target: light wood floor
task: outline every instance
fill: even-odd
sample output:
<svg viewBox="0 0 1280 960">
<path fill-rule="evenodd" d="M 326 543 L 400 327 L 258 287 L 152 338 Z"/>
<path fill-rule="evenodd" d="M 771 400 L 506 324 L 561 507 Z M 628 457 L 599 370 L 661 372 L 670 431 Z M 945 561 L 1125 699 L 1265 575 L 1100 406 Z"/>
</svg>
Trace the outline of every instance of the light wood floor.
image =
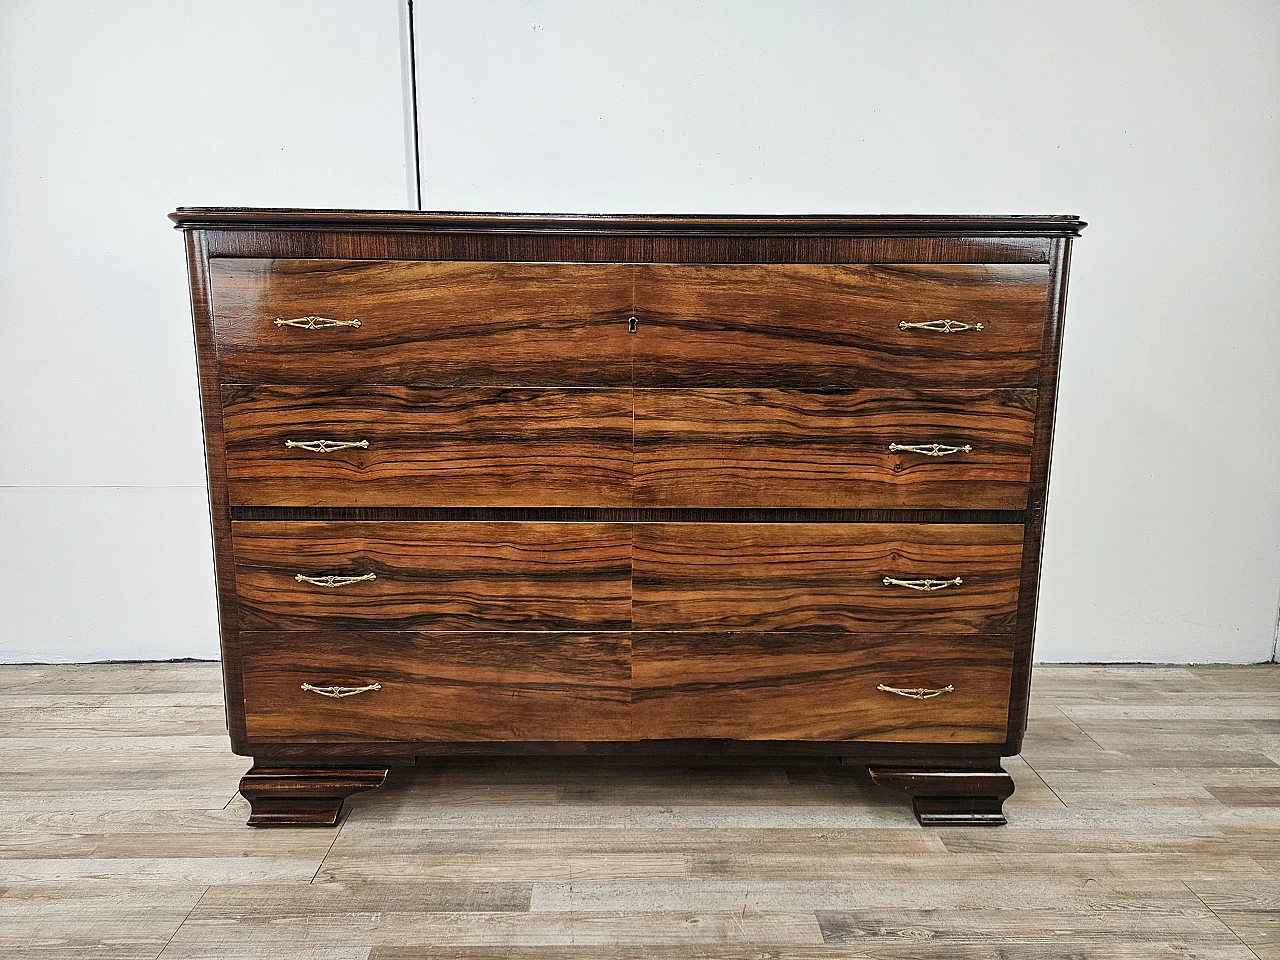
<svg viewBox="0 0 1280 960">
<path fill-rule="evenodd" d="M 351 798 L 341 830 L 254 830 L 243 826 L 248 807 L 234 791 L 247 762 L 227 750 L 216 665 L 0 667 L 0 957 L 327 960 L 435 958 L 705 958 L 1129 958 L 1280 958 L 1280 668 L 1037 668 L 1026 753 L 1007 764 L 1017 783 L 1006 829 L 921 829 L 905 797 L 874 788 L 825 763 L 689 763 L 680 769 L 588 760 L 457 761 L 394 773 L 386 788 Z"/>
</svg>

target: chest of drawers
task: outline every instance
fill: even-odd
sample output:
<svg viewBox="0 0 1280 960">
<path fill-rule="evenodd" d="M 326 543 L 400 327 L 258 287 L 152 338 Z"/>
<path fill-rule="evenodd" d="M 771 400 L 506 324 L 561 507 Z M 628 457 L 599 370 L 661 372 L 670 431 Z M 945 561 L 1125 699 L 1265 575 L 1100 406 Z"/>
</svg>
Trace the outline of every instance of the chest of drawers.
<svg viewBox="0 0 1280 960">
<path fill-rule="evenodd" d="M 1043 519 L 1070 243 L 1084 225 L 1073 217 L 559 217 L 336 211 L 183 208 L 171 216 L 186 236 L 208 467 L 228 722 L 233 750 L 255 760 L 241 784 L 256 824 L 335 824 L 345 796 L 380 784 L 391 766 L 434 756 L 527 752 L 839 756 L 910 795 L 922 823 L 999 823 L 1013 785 L 999 759 L 1018 753 L 1026 719 Z"/>
</svg>

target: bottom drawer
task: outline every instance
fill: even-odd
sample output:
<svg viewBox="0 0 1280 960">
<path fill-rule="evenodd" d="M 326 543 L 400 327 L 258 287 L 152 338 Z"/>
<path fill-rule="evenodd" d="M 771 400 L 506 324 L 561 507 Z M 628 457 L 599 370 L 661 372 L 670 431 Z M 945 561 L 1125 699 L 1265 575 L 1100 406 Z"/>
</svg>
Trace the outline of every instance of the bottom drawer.
<svg viewBox="0 0 1280 960">
<path fill-rule="evenodd" d="M 686 739 L 861 741 L 916 743 L 1001 743 L 1005 741 L 1014 644 L 1010 637 L 788 633 L 398 633 L 241 633 L 246 728 L 250 740 L 272 742 L 466 742 Z"/>
<path fill-rule="evenodd" d="M 850 740 L 915 743 L 1005 743 L 1013 659 L 1013 638 L 976 636 L 819 634 L 638 634 L 633 635 L 632 664 L 633 730 L 647 738 L 718 738 L 744 740 Z"/>
<path fill-rule="evenodd" d="M 630 686 L 629 634 L 513 633 L 282 633 L 241 633 L 246 734 L 253 740 L 288 742 L 424 741 L 465 742 L 628 739 Z M 302 687 L 303 683 L 316 688 L 339 687 L 354 690 L 378 684 L 378 688 L 336 697 Z"/>
</svg>

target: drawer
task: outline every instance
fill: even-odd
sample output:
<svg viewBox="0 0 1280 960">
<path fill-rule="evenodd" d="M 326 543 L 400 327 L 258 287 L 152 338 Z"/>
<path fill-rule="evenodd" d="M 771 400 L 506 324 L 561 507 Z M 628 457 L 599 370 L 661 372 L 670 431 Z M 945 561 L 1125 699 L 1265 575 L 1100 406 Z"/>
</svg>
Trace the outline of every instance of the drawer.
<svg viewBox="0 0 1280 960">
<path fill-rule="evenodd" d="M 401 633 L 242 633 L 244 700 L 247 734 L 253 740 L 301 742 L 392 741 L 473 742 L 575 740 L 587 735 L 594 740 L 625 739 L 628 722 L 630 641 L 627 634 Z"/>
<path fill-rule="evenodd" d="M 635 384 L 645 386 L 859 387 L 864 386 L 1036 386 L 1047 297 L 1048 265 L 1039 264 L 828 265 L 820 264 L 690 265 L 650 264 L 636 266 L 636 310 L 640 328 L 635 340 Z"/>
<path fill-rule="evenodd" d="M 925 634 L 890 637 L 847 633 L 705 635 L 672 633 L 634 635 L 632 655 L 634 734 L 650 738 L 721 738 L 747 740 L 846 740 L 948 743 L 1003 743 L 1006 739 L 1013 652 L 1013 638 Z"/>
<path fill-rule="evenodd" d="M 574 740 L 713 739 L 926 742 L 1004 742 L 1012 662 L 1011 638 L 930 636 L 886 637 L 846 634 L 685 634 L 249 632 L 242 634 L 244 701 L 248 736 L 257 741 L 319 742 L 370 741 L 470 742 Z"/>
<path fill-rule="evenodd" d="M 635 526 L 632 622 L 636 630 L 741 630 L 782 631 L 841 630 L 877 633 L 1011 634 L 1015 625 L 1023 534 L 1021 524 L 654 523 Z"/>
<path fill-rule="evenodd" d="M 236 259 L 216 258 L 209 263 L 215 338 L 221 382 L 341 384 L 378 383 L 435 385 L 582 386 L 630 384 L 631 337 L 628 330 L 634 270 L 628 265 L 600 264 Z M 314 329 L 305 320 L 318 317 Z"/>
<path fill-rule="evenodd" d="M 630 389 L 421 388 L 398 386 L 317 387 L 298 385 L 230 385 L 222 388 L 229 491 L 231 505 L 316 506 L 578 506 L 623 507 L 631 505 L 633 409 Z"/>
<path fill-rule="evenodd" d="M 831 393 L 770 389 L 688 389 L 635 391 L 635 503 L 642 507 L 866 508 L 1025 509 L 1037 394 L 1032 389 L 917 391 L 870 389 Z"/>
<path fill-rule="evenodd" d="M 241 521 L 231 524 L 241 629 L 500 630 L 626 629 L 630 624 L 630 532 L 626 525 L 596 523 L 478 522 L 273 522 Z"/>
</svg>

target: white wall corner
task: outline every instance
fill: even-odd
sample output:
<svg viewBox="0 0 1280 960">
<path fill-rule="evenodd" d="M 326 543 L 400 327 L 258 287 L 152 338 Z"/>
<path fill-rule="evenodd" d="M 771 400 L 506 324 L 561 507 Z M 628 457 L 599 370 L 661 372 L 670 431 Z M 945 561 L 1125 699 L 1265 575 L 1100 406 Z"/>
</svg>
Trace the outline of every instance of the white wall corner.
<svg viewBox="0 0 1280 960">
<path fill-rule="evenodd" d="M 421 138 L 418 122 L 417 81 L 413 0 L 399 0 L 400 46 L 401 54 L 402 98 L 404 121 L 405 166 L 407 178 L 407 195 L 409 204 L 419 210 L 423 209 L 423 199 L 419 151 Z"/>
<path fill-rule="evenodd" d="M 1272 662 L 1280 662 L 1280 603 L 1277 604 L 1277 613 L 1276 628 L 1273 634 L 1273 641 Z"/>
</svg>

